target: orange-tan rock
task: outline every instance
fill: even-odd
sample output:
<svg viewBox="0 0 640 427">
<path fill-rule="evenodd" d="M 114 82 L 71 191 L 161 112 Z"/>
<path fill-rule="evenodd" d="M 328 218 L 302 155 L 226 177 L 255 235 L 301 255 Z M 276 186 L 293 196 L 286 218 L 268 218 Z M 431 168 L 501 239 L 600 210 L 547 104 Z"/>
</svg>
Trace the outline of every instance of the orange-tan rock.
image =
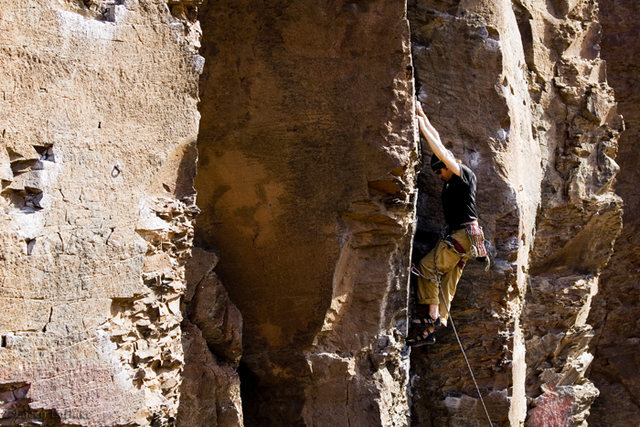
<svg viewBox="0 0 640 427">
<path fill-rule="evenodd" d="M 439 329 L 437 345 L 412 349 L 404 345 L 412 303 L 409 267 L 436 241 L 441 225 L 440 182 L 422 162 L 431 154 L 418 138 L 413 117 L 415 93 L 447 146 L 478 176 L 478 207 L 492 256 L 491 269 L 470 261 L 454 298 L 452 316 L 494 425 L 572 425 L 638 424 L 636 291 L 637 124 L 637 6 L 631 0 L 380 0 L 327 2 L 224 0 L 0 0 L 0 425 L 139 425 L 143 426 L 340 425 L 487 425 L 485 412 L 451 329 Z"/>
</svg>

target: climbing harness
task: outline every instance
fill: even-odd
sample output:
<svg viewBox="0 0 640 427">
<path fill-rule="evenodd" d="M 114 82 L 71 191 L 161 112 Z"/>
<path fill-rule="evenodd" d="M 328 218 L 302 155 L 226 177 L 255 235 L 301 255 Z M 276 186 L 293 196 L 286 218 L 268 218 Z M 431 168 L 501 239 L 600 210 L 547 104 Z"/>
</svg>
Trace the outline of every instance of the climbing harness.
<svg viewBox="0 0 640 427">
<path fill-rule="evenodd" d="M 464 268 L 466 262 L 465 258 L 466 252 L 463 246 L 456 240 L 452 236 L 448 235 L 442 238 L 442 239 L 449 247 L 452 250 L 461 257 L 457 265 L 460 268 Z"/>
<path fill-rule="evenodd" d="M 486 416 L 490 426 L 493 427 L 491 419 L 474 374 L 462 344 L 449 309 L 446 303 L 444 305 L 447 312 L 447 317 L 450 322 L 460 348 L 474 384 L 483 407 Z M 442 236 L 436 244 L 434 252 L 434 259 L 435 273 L 440 294 L 444 301 L 446 301 L 443 290 L 442 291 L 440 276 L 437 265 L 437 248 L 442 238 Z M 426 277 L 412 264 L 410 272 L 425 279 L 430 280 Z M 484 241 L 483 246 L 484 248 Z"/>
</svg>

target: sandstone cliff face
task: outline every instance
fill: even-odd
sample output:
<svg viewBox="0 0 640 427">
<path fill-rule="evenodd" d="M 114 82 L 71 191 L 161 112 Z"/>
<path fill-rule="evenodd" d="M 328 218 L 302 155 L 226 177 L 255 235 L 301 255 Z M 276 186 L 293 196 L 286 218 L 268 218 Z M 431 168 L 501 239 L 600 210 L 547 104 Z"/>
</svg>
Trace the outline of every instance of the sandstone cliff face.
<svg viewBox="0 0 640 427">
<path fill-rule="evenodd" d="M 602 268 L 608 259 L 621 224 L 621 201 L 610 188 L 618 167 L 613 160 L 622 123 L 606 81 L 604 65 L 598 54 L 599 28 L 595 1 L 550 2 L 526 1 L 456 2 L 410 1 L 414 60 L 421 94 L 434 123 L 455 153 L 478 173 L 480 216 L 493 248 L 494 266 L 488 275 L 469 265 L 460 285 L 453 312 L 491 416 L 498 424 L 564 425 L 583 423 L 598 392 L 585 375 L 593 357 L 588 346 L 593 333 L 586 321 Z M 412 353 L 414 424 L 422 425 L 446 423 L 458 425 L 487 422 L 476 392 L 451 332 L 442 333 L 442 345 Z M 423 182 L 421 205 L 434 209 L 439 204 L 430 179 Z M 423 219 L 424 229 L 434 228 L 432 219 Z"/>
<path fill-rule="evenodd" d="M 184 264 L 190 253 L 196 207 L 192 182 L 195 171 L 195 144 L 198 123 L 197 90 L 201 59 L 190 39 L 190 22 L 173 17 L 164 1 L 117 1 L 33 0 L 17 2 L 0 1 L 0 152 L 1 190 L 0 321 L 0 418 L 3 424 L 57 423 L 79 425 L 165 424 L 176 417 L 183 363 L 180 299 L 185 289 Z"/>
<path fill-rule="evenodd" d="M 489 272 L 470 262 L 459 286 L 452 314 L 493 422 L 499 425 L 584 425 L 593 401 L 592 424 L 637 424 L 636 345 L 635 302 L 636 179 L 634 57 L 619 46 L 637 46 L 634 2 L 622 0 L 463 0 L 355 1 L 31 0 L 20 2 L 0 0 L 0 278 L 0 424 L 237 426 L 242 425 L 486 425 L 484 413 L 451 329 L 439 330 L 437 346 L 412 350 L 404 346 L 410 297 L 408 266 L 433 244 L 441 223 L 440 182 L 419 162 L 431 153 L 419 144 L 413 121 L 413 96 L 416 92 L 447 146 L 478 174 L 479 210 L 494 263 Z M 621 199 L 613 193 L 618 138 L 623 127 L 608 80 L 615 88 L 628 128 L 620 141 L 621 165 L 617 188 L 626 205 L 625 225 L 610 266 L 605 269 L 621 226 Z M 598 49 L 603 34 L 603 55 L 610 61 L 608 77 Z"/>
<path fill-rule="evenodd" d="M 328 425 L 332 423 L 367 425 L 406 425 L 408 359 L 401 354 L 406 327 L 408 266 L 414 216 L 416 151 L 412 115 L 412 82 L 408 26 L 403 2 L 260 2 L 236 0 L 211 4 L 201 18 L 204 31 L 202 55 L 207 59 L 201 87 L 201 122 L 198 146 L 200 158 L 196 185 L 201 213 L 197 223 L 196 245 L 219 251 L 220 260 L 216 270 L 243 316 L 242 396 L 247 425 Z"/>
</svg>

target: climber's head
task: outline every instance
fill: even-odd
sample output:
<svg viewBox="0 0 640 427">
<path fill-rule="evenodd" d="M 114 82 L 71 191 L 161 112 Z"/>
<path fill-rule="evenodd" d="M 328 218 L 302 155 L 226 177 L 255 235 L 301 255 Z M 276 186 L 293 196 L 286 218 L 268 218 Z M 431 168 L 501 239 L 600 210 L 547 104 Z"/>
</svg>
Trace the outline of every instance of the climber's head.
<svg viewBox="0 0 640 427">
<path fill-rule="evenodd" d="M 432 154 L 430 164 L 433 171 L 436 172 L 440 169 L 442 168 L 446 168 L 446 165 L 435 155 L 437 154 Z"/>
<path fill-rule="evenodd" d="M 441 180 L 447 181 L 453 176 L 453 172 L 446 167 L 445 163 L 440 160 L 434 153 L 431 158 L 430 164 L 432 169 Z"/>
</svg>

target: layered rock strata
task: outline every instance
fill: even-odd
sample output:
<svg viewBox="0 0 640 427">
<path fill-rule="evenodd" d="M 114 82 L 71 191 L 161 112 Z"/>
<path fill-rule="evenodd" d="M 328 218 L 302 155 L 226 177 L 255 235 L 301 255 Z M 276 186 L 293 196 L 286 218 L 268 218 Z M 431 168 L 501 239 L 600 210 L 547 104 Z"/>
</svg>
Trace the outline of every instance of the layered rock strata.
<svg viewBox="0 0 640 427">
<path fill-rule="evenodd" d="M 586 321 L 602 267 L 606 264 L 621 223 L 621 201 L 610 188 L 618 167 L 613 160 L 622 123 L 605 78 L 604 64 L 598 53 L 599 28 L 595 1 L 551 2 L 521 1 L 462 2 L 410 1 L 410 16 L 416 74 L 427 112 L 453 152 L 478 174 L 480 216 L 493 251 L 494 265 L 488 274 L 470 264 L 458 289 L 453 315 L 492 419 L 500 425 L 527 422 L 533 425 L 582 424 L 598 391 L 584 375 L 593 357 L 588 348 L 592 333 Z M 451 332 L 442 332 L 441 346 L 412 353 L 414 424 L 447 423 L 462 425 L 487 422 L 466 366 Z M 439 207 L 433 178 L 423 180 L 420 205 L 431 211 Z M 434 218 L 424 217 L 419 228 L 435 231 Z"/>
<path fill-rule="evenodd" d="M 401 354 L 406 329 L 408 264 L 414 215 L 416 150 L 412 117 L 412 79 L 408 26 L 403 2 L 374 1 L 360 2 L 259 2 L 234 0 L 211 3 L 202 19 L 205 66 L 201 89 L 201 122 L 198 146 L 200 157 L 196 187 L 202 213 L 197 222 L 196 245 L 219 251 L 220 257 L 216 270 L 243 316 L 242 397 L 247 425 L 407 425 L 407 358 Z"/>
<path fill-rule="evenodd" d="M 195 145 L 199 115 L 197 109 L 197 84 L 203 60 L 197 54 L 197 24 L 186 16 L 173 16 L 165 1 L 119 1 L 33 0 L 17 2 L 0 1 L 0 196 L 0 277 L 0 301 L 3 307 L 0 319 L 0 424 L 27 425 L 160 425 L 173 422 L 177 414 L 183 357 L 180 299 L 185 289 L 184 266 L 192 247 L 195 194 L 192 186 L 196 158 Z"/>
</svg>

